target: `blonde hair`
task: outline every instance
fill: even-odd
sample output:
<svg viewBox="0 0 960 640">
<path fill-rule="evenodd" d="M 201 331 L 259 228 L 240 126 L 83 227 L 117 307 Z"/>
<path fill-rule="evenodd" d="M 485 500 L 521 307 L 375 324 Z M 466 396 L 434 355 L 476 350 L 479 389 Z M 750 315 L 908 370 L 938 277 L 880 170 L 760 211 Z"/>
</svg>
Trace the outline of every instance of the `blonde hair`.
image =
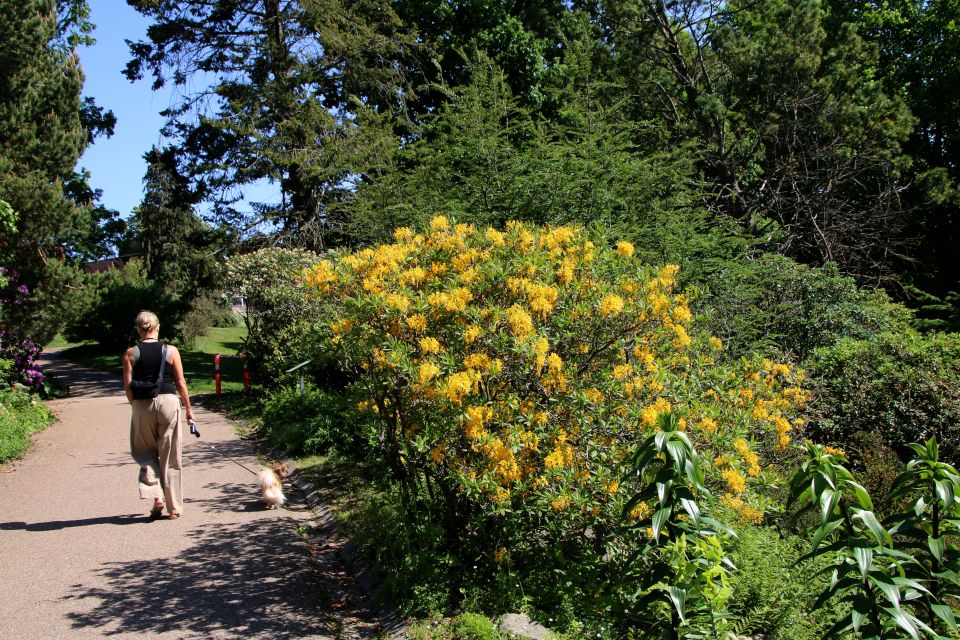
<svg viewBox="0 0 960 640">
<path fill-rule="evenodd" d="M 154 313 L 145 310 L 140 312 L 135 319 L 135 326 L 138 332 L 142 335 L 148 334 L 159 327 L 159 321 L 157 317 Z"/>
</svg>

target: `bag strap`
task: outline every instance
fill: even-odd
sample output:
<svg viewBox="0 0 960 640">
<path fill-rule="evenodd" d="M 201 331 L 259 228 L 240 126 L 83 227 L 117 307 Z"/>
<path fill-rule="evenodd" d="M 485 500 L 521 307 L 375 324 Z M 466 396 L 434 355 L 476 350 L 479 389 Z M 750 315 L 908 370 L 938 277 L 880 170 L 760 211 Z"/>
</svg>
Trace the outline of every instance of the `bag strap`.
<svg viewBox="0 0 960 640">
<path fill-rule="evenodd" d="M 161 363 L 158 375 L 157 384 L 162 386 L 163 382 L 163 376 L 166 359 L 167 351 L 167 345 L 162 343 Z"/>
</svg>

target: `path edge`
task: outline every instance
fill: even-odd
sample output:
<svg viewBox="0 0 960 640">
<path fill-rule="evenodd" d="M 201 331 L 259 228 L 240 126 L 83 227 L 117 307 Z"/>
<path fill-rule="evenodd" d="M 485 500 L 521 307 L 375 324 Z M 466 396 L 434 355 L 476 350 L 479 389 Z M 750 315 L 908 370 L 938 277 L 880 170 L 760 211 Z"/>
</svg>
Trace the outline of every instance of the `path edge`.
<svg viewBox="0 0 960 640">
<path fill-rule="evenodd" d="M 357 553 L 354 541 L 344 534 L 341 526 L 335 519 L 327 505 L 323 503 L 315 486 L 299 470 L 294 462 L 271 445 L 265 442 L 254 444 L 255 451 L 259 449 L 284 466 L 288 478 L 303 494 L 308 507 L 313 511 L 318 522 L 333 535 L 344 537 L 345 542 L 338 550 L 340 556 L 370 600 L 376 612 L 380 626 L 389 640 L 407 640 L 405 624 L 396 613 L 396 606 L 382 584 L 375 581 L 373 573 L 368 565 Z M 255 429 L 250 423 L 209 405 L 210 397 L 198 397 L 195 404 L 224 416 L 224 418 L 247 429 L 252 433 Z M 382 592 L 385 596 L 378 605 L 378 598 Z"/>
</svg>

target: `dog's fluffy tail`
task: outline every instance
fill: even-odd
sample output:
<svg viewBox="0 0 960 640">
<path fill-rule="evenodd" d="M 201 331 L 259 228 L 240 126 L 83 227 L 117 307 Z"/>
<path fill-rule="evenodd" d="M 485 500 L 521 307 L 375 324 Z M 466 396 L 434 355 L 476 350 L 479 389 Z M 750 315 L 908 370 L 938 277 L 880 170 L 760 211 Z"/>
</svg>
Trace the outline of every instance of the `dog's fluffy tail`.
<svg viewBox="0 0 960 640">
<path fill-rule="evenodd" d="M 279 507 L 285 503 L 285 497 L 282 491 L 282 485 L 276 473 L 269 469 L 263 469 L 258 475 L 257 479 L 263 498 L 267 504 L 268 508 Z"/>
</svg>

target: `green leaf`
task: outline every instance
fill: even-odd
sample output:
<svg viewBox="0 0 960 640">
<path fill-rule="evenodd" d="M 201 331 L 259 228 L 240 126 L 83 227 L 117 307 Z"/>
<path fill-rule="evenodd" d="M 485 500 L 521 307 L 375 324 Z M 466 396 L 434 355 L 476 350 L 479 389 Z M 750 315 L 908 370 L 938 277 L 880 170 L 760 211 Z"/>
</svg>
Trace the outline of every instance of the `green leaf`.
<svg viewBox="0 0 960 640">
<path fill-rule="evenodd" d="M 937 480 L 935 483 L 938 497 L 943 501 L 948 509 L 954 502 L 955 494 L 953 484 L 943 480 Z"/>
<path fill-rule="evenodd" d="M 894 622 L 909 633 L 914 640 L 921 640 L 916 623 L 916 619 L 898 608 L 892 609 L 885 607 L 880 608 L 889 615 Z"/>
<path fill-rule="evenodd" d="M 852 622 L 854 630 L 858 631 L 863 621 L 869 614 L 871 607 L 871 600 L 865 596 L 861 594 L 854 599 L 851 614 Z"/>
<path fill-rule="evenodd" d="M 659 545 L 659 539 L 662 526 L 668 519 L 672 511 L 672 507 L 667 507 L 658 510 L 654 515 L 652 519 L 652 526 L 655 542 Z"/>
<path fill-rule="evenodd" d="M 932 555 L 942 564 L 946 538 L 942 536 L 938 538 L 928 537 L 928 546 Z"/>
<path fill-rule="evenodd" d="M 816 551 L 823 539 L 835 530 L 844 521 L 840 518 L 837 518 L 832 521 L 822 525 L 818 528 L 812 540 L 811 547 L 812 551 Z"/>
<path fill-rule="evenodd" d="M 682 622 L 686 622 L 685 617 L 686 590 L 674 586 L 670 586 L 669 589 L 670 598 L 679 615 Z"/>
<path fill-rule="evenodd" d="M 906 484 L 921 474 L 918 472 L 909 470 L 900 473 L 891 485 L 890 492 L 886 499 L 888 502 L 911 489 L 909 486 L 900 487 Z"/>
<path fill-rule="evenodd" d="M 681 468 L 685 467 L 686 461 L 687 459 L 686 450 L 681 443 L 674 441 L 668 441 L 666 447 L 671 457 L 677 465 Z"/>
<path fill-rule="evenodd" d="M 929 594 L 929 590 L 916 581 L 908 578 L 897 577 L 893 577 L 892 581 L 900 587 L 910 587 L 919 591 Z"/>
<path fill-rule="evenodd" d="M 661 431 L 655 434 L 655 447 L 658 452 L 663 452 L 666 441 L 670 439 L 673 432 Z"/>
<path fill-rule="evenodd" d="M 861 573 L 861 577 L 865 580 L 870 570 L 874 555 L 866 540 L 863 540 L 864 546 L 857 546 L 852 549 L 855 558 Z"/>
<path fill-rule="evenodd" d="M 867 578 L 876 585 L 886 596 L 897 611 L 900 609 L 900 594 L 899 589 L 896 584 L 885 575 L 880 573 L 872 573 Z"/>
<path fill-rule="evenodd" d="M 828 489 L 826 489 L 820 494 L 822 515 L 821 516 L 822 522 L 828 521 L 830 515 L 842 496 L 841 492 Z"/>
<path fill-rule="evenodd" d="M 700 520 L 701 524 L 709 526 L 719 532 L 721 531 L 735 538 L 740 538 L 732 529 L 710 517 L 701 516 Z"/>
<path fill-rule="evenodd" d="M 885 539 L 892 547 L 892 540 L 889 534 L 880 524 L 872 511 L 864 510 L 854 515 L 854 517 L 862 520 L 866 525 L 879 545 L 883 546 Z"/>
<path fill-rule="evenodd" d="M 928 458 L 928 453 L 925 447 L 917 443 L 910 443 L 906 445 L 915 452 L 916 452 L 920 460 L 924 460 Z"/>
<path fill-rule="evenodd" d="M 931 605 L 931 609 L 935 615 L 936 615 L 948 625 L 952 631 L 957 631 L 957 623 L 952 609 L 949 605 L 938 604 L 936 605 Z"/>
<path fill-rule="evenodd" d="M 694 500 L 683 498 L 680 501 L 683 508 L 691 518 L 696 528 L 699 528 L 701 513 L 697 502 Z"/>
<path fill-rule="evenodd" d="M 856 482 L 848 481 L 847 484 L 853 487 L 862 508 L 872 511 L 874 510 L 872 501 L 866 489 Z"/>
</svg>

